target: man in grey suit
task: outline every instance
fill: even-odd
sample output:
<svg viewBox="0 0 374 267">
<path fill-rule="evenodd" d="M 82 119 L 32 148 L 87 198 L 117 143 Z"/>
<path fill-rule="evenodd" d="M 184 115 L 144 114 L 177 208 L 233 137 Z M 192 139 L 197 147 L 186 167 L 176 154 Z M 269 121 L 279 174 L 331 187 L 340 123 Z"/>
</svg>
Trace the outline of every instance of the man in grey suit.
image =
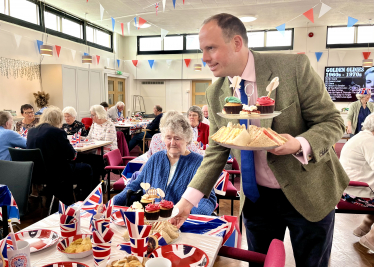
<svg viewBox="0 0 374 267">
<path fill-rule="evenodd" d="M 119 118 L 123 117 L 123 112 L 125 105 L 123 102 L 119 101 L 120 102 L 117 102 L 115 106 L 111 107 L 107 112 L 109 118 L 113 121 L 117 121 L 117 118 Z"/>
<path fill-rule="evenodd" d="M 249 50 L 246 29 L 240 19 L 228 14 L 217 14 L 204 22 L 199 34 L 200 46 L 203 52 L 203 59 L 216 77 L 221 77 L 206 90 L 206 98 L 209 110 L 210 136 L 230 121 L 237 124 L 239 120 L 227 120 L 216 114 L 223 109 L 225 97 L 233 95 L 233 90 L 229 86 L 233 76 L 241 76 L 243 82 L 241 90 L 235 90 L 235 95 L 248 104 L 255 104 L 258 97 L 267 95 L 266 87 L 274 77 L 279 77 L 279 87 L 271 93 L 270 97 L 275 100 L 275 110 L 282 113 L 273 119 L 259 120 L 252 120 L 253 124 L 263 127 L 270 127 L 288 140 L 284 145 L 269 151 L 254 151 L 251 157 L 236 148 L 231 151 L 240 164 L 241 172 L 240 212 L 243 212 L 249 250 L 266 253 L 271 241 L 275 238 L 283 240 L 286 228 L 289 228 L 295 259 L 297 266 L 327 266 L 331 250 L 335 215 L 334 209 L 349 181 L 332 147 L 341 137 L 345 129 L 344 122 L 326 90 L 323 82 L 310 65 L 308 58 L 304 55 L 276 54 L 261 54 Z M 201 165 L 180 201 L 176 205 L 179 209 L 179 214 L 171 222 L 180 226 L 188 216 L 192 207 L 196 205 L 201 198 L 208 196 L 226 162 L 230 152 L 229 148 L 223 147 L 209 139 L 209 145 Z"/>
</svg>

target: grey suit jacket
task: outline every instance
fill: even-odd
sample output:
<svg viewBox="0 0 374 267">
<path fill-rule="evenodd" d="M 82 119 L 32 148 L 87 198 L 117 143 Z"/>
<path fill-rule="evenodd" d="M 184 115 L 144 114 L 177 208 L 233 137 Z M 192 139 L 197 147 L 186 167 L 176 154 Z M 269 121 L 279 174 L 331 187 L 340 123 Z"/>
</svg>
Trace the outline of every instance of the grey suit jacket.
<svg viewBox="0 0 374 267">
<path fill-rule="evenodd" d="M 116 121 L 118 117 L 117 109 L 116 106 L 111 107 L 110 109 L 108 109 L 107 113 L 109 118 L 114 121 Z M 121 117 L 123 117 L 123 112 L 121 112 Z"/>
<path fill-rule="evenodd" d="M 295 137 L 300 136 L 305 138 L 310 144 L 312 151 L 312 159 L 307 165 L 303 165 L 292 155 L 277 156 L 267 152 L 267 161 L 286 197 L 299 213 L 303 215 L 308 221 L 319 221 L 334 209 L 349 181 L 333 149 L 333 145 L 341 138 L 345 129 L 344 122 L 326 90 L 323 82 L 310 65 L 308 58 L 304 55 L 264 54 L 253 52 L 255 63 L 256 80 L 259 97 L 267 94 L 266 87 L 274 77 L 279 77 L 279 86 L 271 96 L 275 101 L 275 110 L 283 113 L 273 119 L 261 120 L 261 127 L 270 127 L 278 133 L 287 133 Z M 210 138 L 204 159 L 194 178 L 189 186 L 199 190 L 208 196 L 227 160 L 230 150 L 217 144 Z M 230 87 L 228 77 L 219 79 L 206 90 L 206 97 L 209 110 L 210 130 L 210 136 L 230 121 L 217 115 L 223 108 L 225 97 L 233 95 Z M 240 212 L 242 209 L 246 198 L 241 190 L 240 203 Z M 233 148 L 232 152 L 240 164 L 240 151 Z M 238 123 L 238 119 L 231 122 Z"/>
</svg>

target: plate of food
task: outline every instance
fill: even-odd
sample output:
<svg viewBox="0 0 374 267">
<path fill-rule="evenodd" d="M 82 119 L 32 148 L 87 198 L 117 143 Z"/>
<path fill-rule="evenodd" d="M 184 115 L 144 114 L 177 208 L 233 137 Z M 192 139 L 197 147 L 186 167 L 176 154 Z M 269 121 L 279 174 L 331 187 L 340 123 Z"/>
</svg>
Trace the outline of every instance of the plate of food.
<svg viewBox="0 0 374 267">
<path fill-rule="evenodd" d="M 266 128 L 258 127 L 250 124 L 247 131 L 245 125 L 238 125 L 240 124 L 233 125 L 230 121 L 227 127 L 225 126 L 221 127 L 216 133 L 211 136 L 212 139 L 219 144 L 224 147 L 242 150 L 268 150 L 273 149 L 282 145 L 286 143 L 287 139 L 277 133 L 270 128 Z"/>
<path fill-rule="evenodd" d="M 92 254 L 93 253 L 92 249 L 92 245 L 91 241 L 92 235 L 88 234 L 80 234 L 82 235 L 77 235 L 70 237 L 62 239 L 57 245 L 57 250 L 62 253 L 63 253 L 68 257 L 74 259 L 83 258 L 88 256 Z"/>
<path fill-rule="evenodd" d="M 42 266 L 43 267 L 90 267 L 90 266 L 83 263 L 75 262 L 57 262 L 49 264 Z"/>
<path fill-rule="evenodd" d="M 246 113 L 234 114 L 220 113 L 222 112 L 216 113 L 220 116 L 227 119 L 268 119 L 273 118 L 280 115 L 282 113 L 279 111 L 275 111 L 272 113 Z"/>
<path fill-rule="evenodd" d="M 139 257 L 131 255 L 126 257 L 120 256 L 115 257 L 108 260 L 106 267 L 144 267 L 145 262 L 146 258 Z"/>
<path fill-rule="evenodd" d="M 35 230 L 25 231 L 19 232 L 15 234 L 16 241 L 21 241 L 19 240 L 27 241 L 30 245 L 30 253 L 36 252 L 42 250 L 51 246 L 58 242 L 59 236 L 57 232 L 50 230 L 45 229 L 41 229 L 39 230 Z"/>
<path fill-rule="evenodd" d="M 170 260 L 172 264 L 172 267 L 204 267 L 208 266 L 209 262 L 208 256 L 205 252 L 198 248 L 190 245 L 180 244 L 173 244 L 171 245 L 162 246 L 154 250 L 149 256 L 149 258 L 166 258 Z"/>
</svg>

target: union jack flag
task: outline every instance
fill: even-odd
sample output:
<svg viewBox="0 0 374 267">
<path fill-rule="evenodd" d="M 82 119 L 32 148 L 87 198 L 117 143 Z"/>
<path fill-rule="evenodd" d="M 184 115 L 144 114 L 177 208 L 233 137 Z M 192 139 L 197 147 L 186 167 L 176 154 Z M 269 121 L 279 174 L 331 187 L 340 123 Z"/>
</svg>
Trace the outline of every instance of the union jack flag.
<svg viewBox="0 0 374 267">
<path fill-rule="evenodd" d="M 93 243 L 93 252 L 94 262 L 94 266 L 100 266 L 101 264 L 102 263 L 107 261 L 108 259 L 109 261 L 111 250 L 111 244 L 99 244 Z"/>
<path fill-rule="evenodd" d="M 126 222 L 127 220 L 131 223 L 135 225 L 144 225 L 144 212 L 126 211 L 120 210 L 121 212 L 122 218 L 123 216 L 123 221 Z"/>
<path fill-rule="evenodd" d="M 223 171 L 217 181 L 214 187 L 215 193 L 221 195 L 226 195 L 226 192 L 229 179 L 229 173 L 224 170 Z"/>
<path fill-rule="evenodd" d="M 155 5 L 156 10 L 156 14 L 157 16 L 159 6 L 159 2 L 156 2 Z"/>
<path fill-rule="evenodd" d="M 130 237 L 135 238 L 143 238 L 148 236 L 151 230 L 152 226 L 153 225 L 136 225 L 131 223 L 126 216 L 126 223 L 129 234 Z"/>
<path fill-rule="evenodd" d="M 11 239 L 10 235 L 8 235 L 7 238 L 2 239 L 0 242 L 0 249 L 3 260 L 4 258 L 5 263 L 3 263 L 3 266 L 9 266 L 8 263 L 7 250 L 13 250 L 13 243 Z"/>
<path fill-rule="evenodd" d="M 72 219 L 74 220 L 70 223 L 66 224 L 60 224 L 61 236 L 64 237 L 69 237 L 77 235 L 77 231 L 78 223 L 76 219 Z"/>
<path fill-rule="evenodd" d="M 103 199 L 101 183 L 90 193 L 90 194 L 86 199 L 81 205 L 81 209 L 90 213 L 94 215 L 96 214 L 97 206 L 98 206 L 103 203 Z"/>
<path fill-rule="evenodd" d="M 144 238 L 136 238 L 138 239 L 132 238 L 130 236 L 131 250 L 131 254 L 133 254 L 135 256 L 141 257 L 145 257 L 147 253 L 147 249 L 148 237 Z"/>
<path fill-rule="evenodd" d="M 231 163 L 232 165 L 233 161 L 233 159 L 230 154 L 227 161 L 227 163 Z"/>
<path fill-rule="evenodd" d="M 9 189 L 6 185 L 0 185 L 0 190 L 1 202 L 3 206 L 7 206 L 8 214 L 8 219 L 10 219 L 13 221 L 11 222 L 16 222 L 20 223 L 19 212 L 18 207 Z M 0 206 L 0 218 L 2 221 L 2 210 Z"/>
<path fill-rule="evenodd" d="M 72 134 L 71 143 L 73 146 L 75 145 L 77 141 L 76 140 L 76 134 L 74 134 L 73 136 Z"/>
<path fill-rule="evenodd" d="M 20 133 L 21 136 L 25 138 L 27 137 L 28 129 L 27 129 L 23 127 L 22 128 L 22 129 Z"/>
<path fill-rule="evenodd" d="M 367 88 L 363 88 L 359 90 L 359 94 L 361 94 L 365 95 L 370 94 L 371 96 L 371 89 Z"/>
</svg>

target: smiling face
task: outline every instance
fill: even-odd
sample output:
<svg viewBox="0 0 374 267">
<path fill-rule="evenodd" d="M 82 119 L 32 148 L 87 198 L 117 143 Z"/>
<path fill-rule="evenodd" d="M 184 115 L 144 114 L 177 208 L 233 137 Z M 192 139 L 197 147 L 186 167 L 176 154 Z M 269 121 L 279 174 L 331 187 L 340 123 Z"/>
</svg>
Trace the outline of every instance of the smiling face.
<svg viewBox="0 0 374 267">
<path fill-rule="evenodd" d="M 167 153 L 173 155 L 175 158 L 175 156 L 179 156 L 184 154 L 186 150 L 187 143 L 182 137 L 175 135 L 175 133 L 171 131 L 167 131 L 165 135 L 164 141 L 166 145 L 167 151 Z"/>
<path fill-rule="evenodd" d="M 35 119 L 34 110 L 32 109 L 27 109 L 23 110 L 22 116 L 26 119 L 25 120 L 29 121 L 33 121 Z"/>
<path fill-rule="evenodd" d="M 117 106 L 118 111 L 121 112 L 123 111 L 124 107 L 125 106 Z"/>
</svg>

